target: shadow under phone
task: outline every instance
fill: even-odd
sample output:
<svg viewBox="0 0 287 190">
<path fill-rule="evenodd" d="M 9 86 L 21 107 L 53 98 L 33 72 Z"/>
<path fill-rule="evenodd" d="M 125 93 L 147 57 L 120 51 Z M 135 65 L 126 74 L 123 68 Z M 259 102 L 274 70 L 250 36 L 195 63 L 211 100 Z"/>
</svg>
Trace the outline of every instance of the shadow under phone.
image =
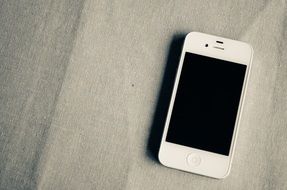
<svg viewBox="0 0 287 190">
<path fill-rule="evenodd" d="M 152 123 L 150 130 L 150 133 L 147 146 L 147 156 L 153 160 L 158 162 L 158 154 L 159 150 L 165 122 L 169 105 L 170 100 L 172 93 L 175 78 L 176 74 L 177 68 L 179 64 L 180 57 L 186 33 L 179 33 L 174 35 L 171 41 L 168 52 L 166 61 L 166 65 L 162 81 L 161 88 L 159 92 L 156 108 Z"/>
</svg>

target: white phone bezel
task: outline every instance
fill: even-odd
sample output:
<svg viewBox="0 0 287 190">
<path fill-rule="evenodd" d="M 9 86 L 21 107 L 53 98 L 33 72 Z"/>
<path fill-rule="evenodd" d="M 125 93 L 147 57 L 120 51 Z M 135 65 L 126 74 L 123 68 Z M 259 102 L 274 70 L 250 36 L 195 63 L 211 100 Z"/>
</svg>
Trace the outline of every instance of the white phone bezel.
<svg viewBox="0 0 287 190">
<path fill-rule="evenodd" d="M 229 174 L 235 147 L 241 114 L 248 80 L 250 73 L 253 54 L 253 49 L 249 44 L 242 42 L 197 32 L 192 32 L 187 35 L 185 39 L 177 72 L 166 120 L 158 157 L 160 162 L 165 166 L 177 169 L 199 174 L 215 178 L 224 178 Z M 229 156 L 227 156 L 198 149 L 168 142 L 165 140 L 173 107 L 174 102 L 182 68 L 184 56 L 186 52 L 189 52 L 215 58 L 246 65 L 246 73 L 244 81 L 235 125 L 232 140 Z M 191 153 L 196 154 L 201 157 L 201 163 L 197 166 L 190 166 L 187 161 L 187 158 Z M 223 44 L 216 42 L 218 41 L 223 42 Z M 208 43 L 208 47 L 204 46 Z"/>
</svg>

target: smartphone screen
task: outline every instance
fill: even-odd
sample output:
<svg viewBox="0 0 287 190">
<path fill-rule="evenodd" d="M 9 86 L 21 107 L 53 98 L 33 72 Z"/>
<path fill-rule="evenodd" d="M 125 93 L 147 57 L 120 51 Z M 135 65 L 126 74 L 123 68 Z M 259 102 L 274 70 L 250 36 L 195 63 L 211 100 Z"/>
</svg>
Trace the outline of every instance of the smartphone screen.
<svg viewBox="0 0 287 190">
<path fill-rule="evenodd" d="M 180 77 L 168 130 L 166 140 L 168 142 L 216 153 L 228 156 L 230 151 L 231 143 L 237 115 L 242 90 L 246 71 L 246 65 L 186 52 Z"/>
</svg>

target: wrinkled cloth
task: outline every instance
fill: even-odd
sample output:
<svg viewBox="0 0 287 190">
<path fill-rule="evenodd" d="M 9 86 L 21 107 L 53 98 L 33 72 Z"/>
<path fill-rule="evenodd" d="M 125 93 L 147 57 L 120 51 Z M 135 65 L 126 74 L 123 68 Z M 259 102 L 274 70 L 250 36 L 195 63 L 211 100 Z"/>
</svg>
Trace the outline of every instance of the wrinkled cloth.
<svg viewBox="0 0 287 190">
<path fill-rule="evenodd" d="M 249 189 L 287 189 L 287 42 L 287 2 L 283 0 L 204 1 L 129 1 L 56 0 L 24 1 L 9 0 L 0 2 L 0 189 L 125 189 L 130 190 L 151 189 L 177 190 L 186 189 L 212 190 Z M 231 173 L 226 179 L 218 180 L 163 167 L 157 160 L 156 153 L 176 69 L 183 36 L 192 31 L 198 31 L 243 41 L 251 44 L 254 49 L 254 59 L 243 112 Z"/>
</svg>

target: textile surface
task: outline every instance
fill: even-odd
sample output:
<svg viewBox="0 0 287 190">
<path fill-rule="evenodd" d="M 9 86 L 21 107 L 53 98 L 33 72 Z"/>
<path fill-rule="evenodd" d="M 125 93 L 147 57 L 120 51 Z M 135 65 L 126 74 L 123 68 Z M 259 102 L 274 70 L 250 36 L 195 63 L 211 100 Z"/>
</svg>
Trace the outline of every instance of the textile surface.
<svg viewBox="0 0 287 190">
<path fill-rule="evenodd" d="M 125 189 L 129 190 L 154 189 L 174 190 L 189 189 L 208 190 L 253 189 L 287 189 L 287 33 L 287 2 L 283 0 L 254 0 L 230 1 L 226 0 L 202 1 L 191 0 L 187 1 L 139 1 L 123 0 L 119 1 L 89 0 L 20 0 L 1 0 L 0 5 L 0 189 Z M 190 31 L 197 31 L 239 40 L 252 44 L 254 51 L 254 59 L 244 107 L 232 169 L 229 177 L 219 180 L 170 169 L 159 164 L 156 157 L 168 103 L 184 36 Z"/>
</svg>

